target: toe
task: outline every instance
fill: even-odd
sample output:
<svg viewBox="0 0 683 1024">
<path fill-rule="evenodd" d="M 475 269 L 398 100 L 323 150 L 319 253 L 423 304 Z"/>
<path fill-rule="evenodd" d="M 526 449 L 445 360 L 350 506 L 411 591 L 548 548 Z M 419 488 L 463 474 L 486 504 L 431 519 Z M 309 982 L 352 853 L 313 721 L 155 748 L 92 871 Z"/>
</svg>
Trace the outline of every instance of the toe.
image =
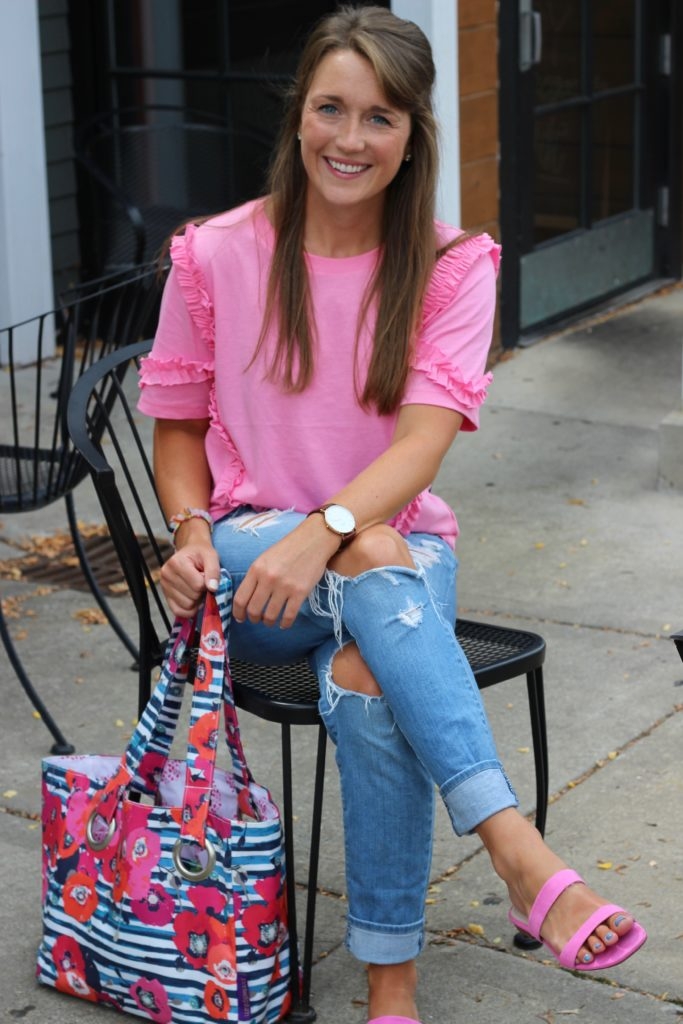
<svg viewBox="0 0 683 1024">
<path fill-rule="evenodd" d="M 634 918 L 629 914 L 625 912 L 620 912 L 611 917 L 607 923 L 610 929 L 617 933 L 618 937 L 624 936 L 632 927 L 634 923 Z"/>
</svg>

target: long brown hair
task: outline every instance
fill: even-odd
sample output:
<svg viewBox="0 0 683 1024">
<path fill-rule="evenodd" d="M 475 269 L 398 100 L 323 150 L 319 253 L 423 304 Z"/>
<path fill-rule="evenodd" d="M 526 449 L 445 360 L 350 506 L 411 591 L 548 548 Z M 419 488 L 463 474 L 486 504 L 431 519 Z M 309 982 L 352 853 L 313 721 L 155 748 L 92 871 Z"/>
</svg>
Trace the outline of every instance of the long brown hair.
<svg viewBox="0 0 683 1024">
<path fill-rule="evenodd" d="M 342 5 L 337 12 L 322 19 L 308 38 L 291 88 L 269 174 L 270 211 L 277 238 L 270 272 L 264 321 L 256 352 L 263 346 L 268 327 L 277 312 L 278 338 L 269 375 L 291 391 L 303 391 L 312 378 L 314 329 L 311 318 L 309 285 L 304 256 L 304 234 L 307 180 L 297 138 L 304 101 L 321 60 L 334 49 L 351 50 L 369 61 L 388 102 L 411 115 L 410 162 L 403 164 L 386 190 L 382 227 L 382 254 L 359 313 L 359 329 L 375 296 L 379 303 L 368 375 L 359 397 L 364 406 L 374 405 L 381 415 L 396 410 L 406 384 L 411 343 L 420 317 L 424 293 L 437 256 L 434 223 L 434 212 L 438 165 L 438 139 L 431 98 L 435 72 L 429 41 L 417 26 L 381 7 Z"/>
</svg>

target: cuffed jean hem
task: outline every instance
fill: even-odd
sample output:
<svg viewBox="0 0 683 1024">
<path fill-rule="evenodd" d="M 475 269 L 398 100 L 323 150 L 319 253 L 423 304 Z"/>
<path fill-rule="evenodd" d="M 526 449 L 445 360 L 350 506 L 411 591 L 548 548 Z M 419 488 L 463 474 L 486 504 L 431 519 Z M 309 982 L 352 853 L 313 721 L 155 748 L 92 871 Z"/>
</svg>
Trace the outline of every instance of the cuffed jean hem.
<svg viewBox="0 0 683 1024">
<path fill-rule="evenodd" d="M 373 964 L 394 964 L 401 963 L 417 958 L 424 945 L 424 926 L 422 921 L 413 926 L 382 926 L 379 931 L 375 925 L 368 928 L 366 924 L 347 919 L 346 949 L 360 961 Z"/>
<path fill-rule="evenodd" d="M 518 800 L 502 768 L 497 766 L 485 767 L 461 781 L 454 784 L 448 783 L 441 787 L 441 794 L 449 814 L 454 830 L 459 837 L 472 832 L 480 824 L 488 818 L 504 809 L 518 806 Z"/>
</svg>

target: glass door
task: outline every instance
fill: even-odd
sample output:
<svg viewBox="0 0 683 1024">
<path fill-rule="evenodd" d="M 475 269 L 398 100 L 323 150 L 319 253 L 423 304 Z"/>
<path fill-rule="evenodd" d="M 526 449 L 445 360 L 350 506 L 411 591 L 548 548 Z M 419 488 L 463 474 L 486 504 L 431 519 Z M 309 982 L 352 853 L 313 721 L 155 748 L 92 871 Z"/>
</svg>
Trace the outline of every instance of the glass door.
<svg viewBox="0 0 683 1024">
<path fill-rule="evenodd" d="M 671 73 L 671 36 L 662 17 L 667 2 L 636 0 L 516 0 L 501 6 L 501 46 L 509 51 L 501 60 L 501 219 L 506 261 L 515 260 L 514 272 L 503 280 L 504 334 L 522 335 L 577 312 L 660 274 L 657 231 L 667 227 L 667 147 L 664 142 L 661 84 Z"/>
</svg>

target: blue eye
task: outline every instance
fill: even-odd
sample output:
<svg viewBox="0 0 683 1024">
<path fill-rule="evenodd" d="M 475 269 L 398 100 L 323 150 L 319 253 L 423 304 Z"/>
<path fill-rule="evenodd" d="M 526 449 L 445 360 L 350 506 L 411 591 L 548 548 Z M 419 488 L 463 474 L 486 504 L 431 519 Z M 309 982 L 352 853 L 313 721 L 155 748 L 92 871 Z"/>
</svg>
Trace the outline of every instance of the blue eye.
<svg viewBox="0 0 683 1024">
<path fill-rule="evenodd" d="M 388 126 L 390 123 L 388 119 L 382 115 L 378 114 L 372 115 L 371 120 L 375 123 L 379 124 L 383 126 Z"/>
<path fill-rule="evenodd" d="M 332 103 L 324 103 L 318 108 L 321 113 L 332 114 L 337 112 L 337 107 Z"/>
</svg>

